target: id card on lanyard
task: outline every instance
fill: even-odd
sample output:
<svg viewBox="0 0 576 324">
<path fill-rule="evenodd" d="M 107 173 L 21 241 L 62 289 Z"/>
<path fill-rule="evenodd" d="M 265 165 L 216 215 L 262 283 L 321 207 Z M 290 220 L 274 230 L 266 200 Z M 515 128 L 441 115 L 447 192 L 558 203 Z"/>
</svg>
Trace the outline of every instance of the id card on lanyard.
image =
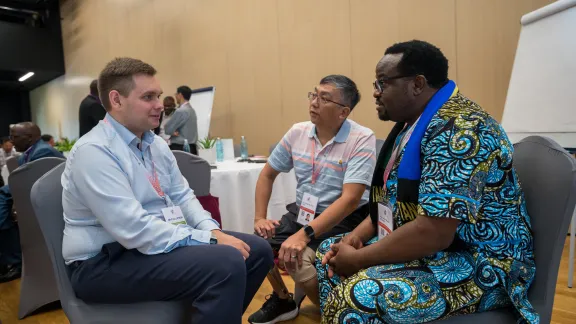
<svg viewBox="0 0 576 324">
<path fill-rule="evenodd" d="M 165 221 L 174 225 L 183 224 L 187 224 L 180 207 L 172 204 L 172 206 L 168 206 L 167 198 L 161 187 L 158 176 L 156 171 L 154 162 L 152 160 L 153 174 L 148 174 L 146 175 L 150 183 L 153 187 L 159 196 L 163 199 L 165 204 L 167 207 L 160 209 L 164 217 Z"/>
<path fill-rule="evenodd" d="M 149 182 L 156 192 L 160 198 L 162 198 L 166 206 L 161 211 L 164 217 L 165 221 L 170 223 L 174 225 L 183 224 L 187 224 L 182 212 L 179 206 L 168 206 L 168 201 L 166 196 L 161 187 L 158 175 L 156 171 L 155 164 L 152 160 L 152 174 L 149 173 L 145 166 L 144 167 L 146 176 Z M 115 132 L 106 117 L 103 121 L 111 130 Z M 133 155 L 134 153 L 130 147 L 127 147 Z M 145 156 L 142 156 L 143 161 Z M 151 151 L 150 153 L 151 157 L 152 155 Z"/>
<path fill-rule="evenodd" d="M 396 161 L 409 140 L 419 120 L 419 118 L 406 132 L 392 153 L 385 169 L 383 178 L 384 182 L 383 189 L 383 201 L 378 203 L 378 239 L 380 240 L 390 234 L 394 229 L 394 222 L 393 207 L 390 203 L 389 199 L 386 198 L 387 188 L 387 182 L 393 167 Z"/>
<path fill-rule="evenodd" d="M 299 209 L 298 217 L 297 222 L 302 225 L 306 225 L 315 218 L 315 215 L 319 199 L 320 198 L 309 193 L 304 193 L 302 198 L 301 205 Z M 314 137 L 312 140 L 312 150 L 311 154 L 312 166 L 312 173 L 311 182 L 313 187 L 316 182 L 321 171 L 326 163 L 327 157 L 331 151 L 333 144 L 330 148 L 330 151 L 324 153 L 323 158 L 320 162 L 317 169 L 316 162 L 316 140 Z"/>
</svg>

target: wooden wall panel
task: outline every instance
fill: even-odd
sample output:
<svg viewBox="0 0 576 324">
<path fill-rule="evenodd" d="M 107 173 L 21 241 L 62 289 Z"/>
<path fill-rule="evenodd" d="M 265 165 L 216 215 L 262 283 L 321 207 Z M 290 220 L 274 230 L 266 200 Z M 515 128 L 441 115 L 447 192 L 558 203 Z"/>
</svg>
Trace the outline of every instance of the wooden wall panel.
<svg viewBox="0 0 576 324">
<path fill-rule="evenodd" d="M 186 84 L 193 88 L 217 86 L 210 133 L 215 136 L 239 138 L 246 135 L 252 153 L 266 154 L 270 145 L 278 141 L 292 124 L 309 119 L 307 94 L 324 75 L 343 74 L 352 78 L 358 85 L 363 98 L 352 115 L 353 120 L 373 129 L 379 138 L 385 138 L 393 124 L 378 121 L 373 96 L 374 67 L 386 48 L 396 42 L 414 39 L 426 40 L 441 48 L 450 61 L 450 77 L 456 80 L 463 92 L 497 117 L 501 117 L 520 27 L 519 20 L 522 15 L 547 4 L 552 0 L 249 0 L 242 1 L 221 0 L 62 0 L 64 47 L 67 74 L 31 93 L 33 118 L 45 130 L 57 136 L 78 137 L 77 111 L 79 103 L 88 92 L 88 85 L 108 61 L 117 56 L 131 56 L 142 59 L 156 67 L 165 95 L 173 95 L 177 86 Z"/>
<path fill-rule="evenodd" d="M 282 81 L 282 111 L 283 127 L 285 131 L 293 124 L 300 121 L 309 120 L 309 102 L 307 98 L 307 93 L 313 90 L 322 77 L 332 74 L 338 74 L 351 75 L 350 21 L 349 0 L 295 0 L 291 1 L 277 0 L 278 7 L 281 73 Z"/>
<path fill-rule="evenodd" d="M 372 83 L 375 79 L 375 69 L 376 65 L 383 55 L 387 47 L 399 41 L 400 29 L 400 18 L 398 14 L 400 5 L 398 0 L 352 0 L 350 11 L 351 19 L 352 77 L 359 89 L 362 97 L 360 102 L 354 110 L 352 119 L 373 130 L 378 138 L 384 138 L 393 126 L 390 122 L 385 123 L 379 120 L 377 115 Z"/>
<path fill-rule="evenodd" d="M 251 152 L 267 152 L 271 143 L 280 139 L 285 131 L 283 126 L 281 113 L 282 97 L 278 30 L 277 5 L 276 1 L 264 0 L 253 0 L 233 2 L 228 41 L 230 93 L 232 111 L 231 115 L 235 142 L 239 143 L 241 136 L 246 137 Z"/>
<path fill-rule="evenodd" d="M 355 111 L 353 118 L 362 124 L 373 129 L 378 138 L 385 138 L 392 127 L 394 123 L 378 121 L 375 108 L 372 83 L 375 79 L 375 67 L 387 48 L 397 42 L 415 39 L 425 40 L 438 46 L 448 58 L 451 64 L 449 72 L 451 78 L 456 76 L 456 46 L 455 39 L 456 35 L 455 18 L 455 0 L 438 0 L 434 1 L 418 0 L 399 0 L 373 1 L 351 0 L 351 17 L 353 69 L 353 75 L 363 95 L 363 99 Z"/>
<path fill-rule="evenodd" d="M 502 117 L 504 106 L 520 30 L 520 18 L 525 14 L 551 3 L 551 0 L 523 0 L 513 1 L 491 0 L 458 0 L 456 4 L 458 73 L 457 82 L 462 93 L 478 103 L 498 120 Z"/>
</svg>

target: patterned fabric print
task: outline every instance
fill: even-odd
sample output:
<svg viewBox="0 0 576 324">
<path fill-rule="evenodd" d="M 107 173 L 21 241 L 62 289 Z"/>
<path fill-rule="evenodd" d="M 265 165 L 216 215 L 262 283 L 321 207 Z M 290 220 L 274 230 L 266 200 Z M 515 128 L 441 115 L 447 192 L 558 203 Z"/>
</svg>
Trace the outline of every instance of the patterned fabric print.
<svg viewBox="0 0 576 324">
<path fill-rule="evenodd" d="M 332 238 L 323 242 L 317 251 L 317 264 L 322 315 L 322 323 L 423 323 L 443 318 L 452 313 L 451 305 L 456 304 L 455 300 L 464 302 L 465 306 L 458 309 L 459 314 L 475 312 L 476 308 L 473 303 L 482 292 L 474 285 L 472 274 L 474 270 L 470 257 L 462 253 L 449 254 L 439 259 L 431 261 L 435 266 L 427 266 L 427 260 L 418 260 L 408 263 L 377 266 L 362 270 L 353 276 L 344 280 L 336 276 L 328 279 L 327 268 L 320 265 L 322 258 L 336 238 Z M 467 285 L 452 287 L 454 283 L 466 281 Z M 376 236 L 367 245 L 377 242 Z"/>
<path fill-rule="evenodd" d="M 530 222 L 519 181 L 512 167 L 513 148 L 501 126 L 477 105 L 458 93 L 442 107 L 430 122 L 422 142 L 422 171 L 418 204 L 396 202 L 398 158 L 387 183 L 386 199 L 393 205 L 395 228 L 402 226 L 420 214 L 432 217 L 452 217 L 460 220 L 455 242 L 449 252 L 440 252 L 433 256 L 409 263 L 379 266 L 366 269 L 343 281 L 336 277 L 328 278 L 326 269 L 320 265 L 321 257 L 328 251 L 331 241 L 324 241 L 317 251 L 317 266 L 324 323 L 419 323 L 455 315 L 486 311 L 513 305 L 521 316 L 520 323 L 539 323 L 539 317 L 528 301 L 527 292 L 535 273 Z M 378 190 L 375 195 L 384 194 Z"/>
</svg>

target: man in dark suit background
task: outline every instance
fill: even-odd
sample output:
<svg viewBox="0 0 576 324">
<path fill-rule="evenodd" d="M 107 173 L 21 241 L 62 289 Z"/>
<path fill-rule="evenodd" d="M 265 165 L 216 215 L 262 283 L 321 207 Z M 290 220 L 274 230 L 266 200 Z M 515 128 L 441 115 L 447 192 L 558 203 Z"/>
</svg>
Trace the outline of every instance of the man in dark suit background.
<svg viewBox="0 0 576 324">
<path fill-rule="evenodd" d="M 18 225 L 11 217 L 13 201 L 8 185 L 0 187 L 0 283 L 19 278 L 21 274 L 21 252 Z M 13 126 L 10 130 L 10 138 L 19 152 L 23 152 L 18 158 L 18 164 L 19 166 L 32 161 L 47 157 L 55 157 L 64 158 L 64 156 L 49 144 L 41 139 L 41 132 L 39 127 L 35 124 L 31 122 L 24 122 Z"/>
<path fill-rule="evenodd" d="M 97 80 L 93 80 L 90 85 L 90 94 L 81 102 L 79 110 L 80 137 L 87 133 L 102 120 L 105 116 L 106 112 L 99 98 L 99 94 L 97 84 Z"/>
</svg>

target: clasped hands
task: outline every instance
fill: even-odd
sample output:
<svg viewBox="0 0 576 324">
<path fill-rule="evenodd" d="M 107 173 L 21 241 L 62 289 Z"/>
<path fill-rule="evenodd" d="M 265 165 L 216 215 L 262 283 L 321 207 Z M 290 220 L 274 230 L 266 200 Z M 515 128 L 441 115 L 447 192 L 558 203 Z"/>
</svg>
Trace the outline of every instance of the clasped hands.
<svg viewBox="0 0 576 324">
<path fill-rule="evenodd" d="M 361 249 L 363 246 L 362 240 L 357 235 L 349 234 L 345 236 L 338 242 L 331 245 L 331 250 L 325 254 L 322 260 L 322 264 L 324 267 L 328 263 L 328 275 L 331 279 L 336 274 L 343 278 L 349 277 L 356 273 L 362 268 L 359 262 L 357 250 Z"/>
</svg>

